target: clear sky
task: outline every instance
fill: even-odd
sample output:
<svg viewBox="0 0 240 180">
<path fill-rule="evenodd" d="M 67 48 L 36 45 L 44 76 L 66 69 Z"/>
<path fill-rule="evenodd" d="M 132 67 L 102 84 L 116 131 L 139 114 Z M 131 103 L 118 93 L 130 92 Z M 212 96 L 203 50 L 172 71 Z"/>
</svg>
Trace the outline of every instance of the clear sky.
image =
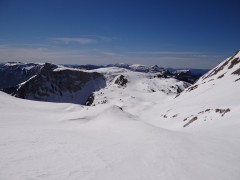
<svg viewBox="0 0 240 180">
<path fill-rule="evenodd" d="M 123 63 L 134 63 L 152 65 L 156 64 L 160 66 L 180 68 L 186 67 L 199 68 L 211 68 L 233 53 L 240 48 L 240 0 L 118 0 L 0 0 L 0 61 L 50 62 L 57 63 L 94 64 Z"/>
</svg>

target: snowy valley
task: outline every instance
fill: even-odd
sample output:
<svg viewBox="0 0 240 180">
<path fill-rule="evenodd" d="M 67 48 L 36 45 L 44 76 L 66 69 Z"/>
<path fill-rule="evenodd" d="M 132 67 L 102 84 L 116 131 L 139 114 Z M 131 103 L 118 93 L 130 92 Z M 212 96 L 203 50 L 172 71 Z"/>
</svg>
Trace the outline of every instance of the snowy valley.
<svg viewBox="0 0 240 180">
<path fill-rule="evenodd" d="M 0 65 L 1 82 L 0 101 L 0 179 L 82 179 L 86 180 L 95 179 L 117 179 L 121 180 L 126 179 L 137 180 L 141 179 L 168 180 L 200 180 L 204 179 L 213 180 L 236 180 L 240 179 L 240 123 L 239 118 L 240 110 L 240 50 L 201 77 L 183 70 L 173 72 L 156 66 L 128 65 L 123 64 L 94 67 L 64 65 L 11 63 Z"/>
</svg>

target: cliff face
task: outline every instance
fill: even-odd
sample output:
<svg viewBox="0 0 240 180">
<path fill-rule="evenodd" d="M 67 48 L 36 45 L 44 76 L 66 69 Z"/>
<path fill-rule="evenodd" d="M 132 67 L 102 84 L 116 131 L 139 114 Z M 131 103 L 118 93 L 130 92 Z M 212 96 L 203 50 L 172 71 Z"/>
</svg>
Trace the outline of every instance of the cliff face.
<svg viewBox="0 0 240 180">
<path fill-rule="evenodd" d="M 52 65 L 48 64 L 49 65 L 44 66 L 40 72 L 40 73 L 32 77 L 28 80 L 16 86 L 11 88 L 5 89 L 5 92 L 7 92 L 14 96 L 19 98 L 32 100 L 52 102 L 62 102 L 69 103 L 84 104 L 91 93 L 100 89 L 101 88 L 105 87 L 106 84 L 104 76 L 99 73 L 93 72 L 92 73 L 75 70 L 67 69 L 58 70 L 54 71 Z"/>
<path fill-rule="evenodd" d="M 43 67 L 44 66 L 43 64 L 29 63 L 8 63 L 0 65 L 0 89 L 2 89 L 12 87 L 17 85 L 27 80 L 31 77 L 39 73 Z"/>
</svg>

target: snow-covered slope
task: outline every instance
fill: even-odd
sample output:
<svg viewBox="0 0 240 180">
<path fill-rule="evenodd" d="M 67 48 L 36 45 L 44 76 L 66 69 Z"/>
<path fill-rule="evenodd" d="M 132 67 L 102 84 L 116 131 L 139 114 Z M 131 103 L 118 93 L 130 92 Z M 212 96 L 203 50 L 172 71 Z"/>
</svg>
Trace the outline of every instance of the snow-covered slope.
<svg viewBox="0 0 240 180">
<path fill-rule="evenodd" d="M 141 179 L 172 180 L 224 180 L 228 179 L 235 180 L 240 179 L 240 130 L 239 112 L 240 106 L 238 93 L 240 89 L 238 72 L 240 67 L 239 62 L 240 52 L 222 63 L 203 77 L 195 84 L 189 87 L 178 96 L 177 89 L 182 88 L 187 84 L 172 78 L 159 78 L 153 74 L 134 72 L 120 68 L 101 68 L 96 71 L 105 75 L 108 86 L 95 93 L 94 106 L 83 106 L 71 104 L 60 104 L 25 100 L 16 98 L 0 92 L 0 179 L 81 179 L 85 180 L 94 179 L 110 180 L 114 179 L 119 180 L 126 179 L 137 180 Z"/>
<path fill-rule="evenodd" d="M 118 105 L 124 107 L 128 109 L 132 106 L 135 107 L 135 103 L 136 104 L 142 103 L 148 106 L 155 103 L 159 101 L 163 101 L 165 98 L 174 97 L 190 85 L 191 84 L 172 78 L 160 78 L 154 73 L 148 73 L 136 72 L 129 70 L 121 68 L 112 67 L 110 68 L 103 68 L 95 70 L 97 72 L 102 74 L 106 77 L 107 81 L 107 86 L 96 92 L 94 92 L 94 100 L 93 105 L 109 103 L 113 105 Z M 123 82 L 121 82 L 121 78 L 123 78 Z"/>
<path fill-rule="evenodd" d="M 237 52 L 236 54 L 229 58 L 224 61 L 215 68 L 210 71 L 205 75 L 198 80 L 195 84 L 184 90 L 179 96 L 165 104 L 163 106 L 158 104 L 150 110 L 154 112 L 161 107 L 162 111 L 156 115 L 158 116 L 152 121 L 158 125 L 166 127 L 165 124 L 170 128 L 174 128 L 181 129 L 184 127 L 187 129 L 197 129 L 202 126 L 206 128 L 214 126 L 224 126 L 230 122 L 238 121 L 239 112 L 240 106 L 240 98 L 239 94 L 240 90 L 240 74 L 239 76 L 240 68 L 240 52 Z M 146 112 L 146 116 L 148 116 L 149 112 Z"/>
<path fill-rule="evenodd" d="M 224 136 L 219 132 L 217 137 L 167 130 L 142 121 L 138 116 L 128 113 L 118 106 L 108 104 L 91 107 L 87 107 L 69 104 L 58 104 L 42 102 L 37 102 L 18 99 L 0 92 L 0 125 L 1 129 L 0 134 L 0 169 L 0 179 L 9 179 L 13 180 L 30 179 L 102 179 L 106 180 L 119 179 L 136 179 L 191 180 L 214 179 L 223 180 L 227 179 L 236 180 L 240 178 L 239 169 L 240 164 L 239 157 L 240 148 L 239 143 L 239 132 L 234 136 Z"/>
</svg>

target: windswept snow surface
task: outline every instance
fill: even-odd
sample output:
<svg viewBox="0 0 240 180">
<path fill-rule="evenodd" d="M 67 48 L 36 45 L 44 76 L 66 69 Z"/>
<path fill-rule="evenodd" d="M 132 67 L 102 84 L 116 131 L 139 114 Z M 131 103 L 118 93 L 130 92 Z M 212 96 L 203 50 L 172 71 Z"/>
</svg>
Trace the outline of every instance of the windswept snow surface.
<svg viewBox="0 0 240 180">
<path fill-rule="evenodd" d="M 239 81 L 235 82 L 239 76 L 231 74 L 227 75 L 228 64 L 222 72 L 226 74 L 222 79 L 218 78 L 221 74 L 214 76 L 214 80 L 200 79 L 197 83 L 199 87 L 190 86 L 177 98 L 177 87 L 182 88 L 188 85 L 174 79 L 159 79 L 150 74 L 129 71 L 121 68 L 98 69 L 97 71 L 103 73 L 107 79 L 107 87 L 95 93 L 94 106 L 86 106 L 40 102 L 19 99 L 0 92 L 0 179 L 22 180 L 29 179 L 49 179 L 114 180 L 204 180 L 240 180 L 240 149 L 239 94 Z M 114 83 L 118 76 L 123 75 L 128 81 L 124 87 Z M 235 72 L 238 66 L 231 70 Z"/>
<path fill-rule="evenodd" d="M 14 179 L 18 180 L 25 179 L 97 179 L 162 179 L 171 180 L 214 179 L 223 180 L 227 179 L 236 180 L 240 178 L 240 171 L 239 173 L 240 161 L 239 157 L 240 148 L 239 123 L 234 129 L 228 128 L 219 131 L 215 130 L 211 135 L 186 132 L 180 132 L 161 128 L 141 120 L 137 114 L 131 114 L 125 111 L 117 105 L 107 104 L 90 107 L 68 104 L 60 104 L 41 102 L 37 102 L 18 99 L 0 92 L 0 112 L 1 116 L 0 121 L 0 170 L 0 179 Z"/>
</svg>

